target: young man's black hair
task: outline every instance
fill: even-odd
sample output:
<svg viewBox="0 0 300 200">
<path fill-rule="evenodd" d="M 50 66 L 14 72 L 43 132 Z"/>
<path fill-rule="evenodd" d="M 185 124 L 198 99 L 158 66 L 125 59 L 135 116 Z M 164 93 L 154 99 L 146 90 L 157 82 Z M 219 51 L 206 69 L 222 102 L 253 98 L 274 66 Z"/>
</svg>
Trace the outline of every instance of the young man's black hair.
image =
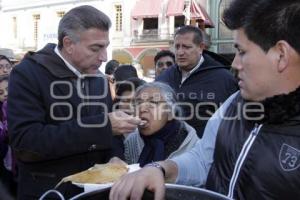
<svg viewBox="0 0 300 200">
<path fill-rule="evenodd" d="M 115 81 L 119 82 L 122 81 L 127 80 L 129 78 L 134 77 L 138 77 L 137 71 L 135 67 L 131 65 L 120 65 L 115 71 L 113 75 L 114 75 Z"/>
<path fill-rule="evenodd" d="M 299 54 L 300 52 L 300 42 L 299 38 L 300 32 L 300 28 L 299 24 L 300 18 L 300 7 L 299 0 L 244 0 L 242 1 L 233 1 L 231 6 L 225 10 L 223 16 L 223 20 L 227 27 L 232 30 L 242 28 L 244 28 L 246 34 L 249 39 L 261 47 L 266 52 L 280 40 L 284 40 L 288 42 Z"/>
<path fill-rule="evenodd" d="M 112 75 L 119 66 L 119 62 L 118 61 L 113 59 L 113 60 L 108 61 L 105 67 L 105 74 L 110 75 Z"/>
<path fill-rule="evenodd" d="M 175 63 L 175 57 L 174 53 L 168 50 L 162 50 L 160 51 L 155 55 L 154 60 L 156 66 L 157 61 L 162 57 L 164 57 L 168 56 L 172 58 L 174 63 Z"/>
</svg>

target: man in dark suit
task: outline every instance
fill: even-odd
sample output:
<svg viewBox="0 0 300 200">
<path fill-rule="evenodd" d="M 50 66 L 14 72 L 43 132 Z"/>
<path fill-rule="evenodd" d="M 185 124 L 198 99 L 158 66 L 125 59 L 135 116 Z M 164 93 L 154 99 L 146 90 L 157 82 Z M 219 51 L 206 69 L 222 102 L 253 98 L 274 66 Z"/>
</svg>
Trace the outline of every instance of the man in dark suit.
<svg viewBox="0 0 300 200">
<path fill-rule="evenodd" d="M 28 53 L 21 63 L 15 67 L 11 74 L 9 86 L 8 117 L 9 133 L 11 144 L 17 156 L 19 169 L 19 178 L 18 199 L 37 199 L 46 191 L 53 188 L 63 177 L 86 169 L 97 163 L 107 162 L 111 155 L 112 143 L 112 135 L 129 133 L 135 130 L 140 120 L 121 111 L 111 112 L 111 106 L 112 102 L 107 80 L 103 74 L 98 70 L 102 62 L 107 60 L 107 48 L 109 44 L 109 30 L 111 23 L 108 17 L 102 12 L 91 6 L 81 6 L 70 10 L 60 21 L 58 31 L 58 45 L 48 44 L 41 50 L 35 53 Z M 77 191 L 69 185 L 63 185 L 60 190 L 66 198 L 74 195 Z"/>
</svg>

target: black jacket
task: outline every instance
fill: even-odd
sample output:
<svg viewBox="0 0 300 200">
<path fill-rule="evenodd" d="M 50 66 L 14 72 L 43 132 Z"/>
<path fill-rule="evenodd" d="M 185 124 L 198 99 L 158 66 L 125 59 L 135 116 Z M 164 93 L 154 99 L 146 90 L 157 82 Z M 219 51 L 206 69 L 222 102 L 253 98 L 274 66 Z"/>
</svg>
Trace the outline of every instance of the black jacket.
<svg viewBox="0 0 300 200">
<path fill-rule="evenodd" d="M 178 102 L 190 104 L 188 105 L 182 105 L 183 114 L 186 118 L 186 122 L 196 129 L 198 135 L 201 139 L 207 121 L 220 105 L 222 103 L 232 94 L 238 89 L 237 82 L 229 70 L 228 67 L 215 60 L 205 53 L 203 53 L 204 61 L 200 67 L 194 72 L 181 85 L 181 72 L 177 65 L 170 67 L 159 76 L 155 80 L 169 84 L 177 93 Z"/>
<path fill-rule="evenodd" d="M 110 155 L 112 139 L 111 126 L 107 114 L 111 109 L 112 102 L 108 84 L 105 78 L 86 78 L 77 86 L 77 76 L 67 68 L 63 61 L 54 51 L 55 44 L 49 44 L 43 49 L 35 53 L 31 53 L 26 56 L 19 65 L 17 65 L 11 73 L 9 85 L 8 118 L 10 142 L 18 158 L 19 176 L 19 199 L 35 199 L 47 190 L 51 189 L 59 182 L 62 177 L 87 169 L 96 163 L 102 163 L 107 161 Z M 67 187 L 62 187 L 61 190 L 64 194 L 68 193 L 72 196 L 74 191 Z M 99 96 L 95 99 L 89 98 L 80 98 L 79 93 L 92 96 Z M 96 104 L 95 106 L 87 105 L 88 102 Z M 89 127 L 84 127 L 87 125 L 92 125 Z"/>
<path fill-rule="evenodd" d="M 243 100 L 240 95 L 236 97 L 228 108 L 225 114 L 226 117 L 241 117 L 240 120 L 223 120 L 220 124 L 215 146 L 214 161 L 209 173 L 206 188 L 226 195 L 231 194 L 233 198 L 242 200 L 247 199 L 251 200 L 262 199 L 282 200 L 283 199 L 298 199 L 300 196 L 300 100 L 300 89 L 287 95 L 279 95 L 261 102 L 264 107 L 264 112 L 258 113 L 252 113 L 254 110 L 248 113 L 241 115 L 242 108 L 251 108 L 251 104 Z"/>
</svg>

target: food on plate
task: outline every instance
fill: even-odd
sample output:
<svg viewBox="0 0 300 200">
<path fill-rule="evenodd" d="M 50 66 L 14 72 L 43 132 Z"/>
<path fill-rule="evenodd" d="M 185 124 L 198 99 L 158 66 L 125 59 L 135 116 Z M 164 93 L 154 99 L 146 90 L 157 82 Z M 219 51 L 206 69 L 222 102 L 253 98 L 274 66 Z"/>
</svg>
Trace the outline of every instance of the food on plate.
<svg viewBox="0 0 300 200">
<path fill-rule="evenodd" d="M 68 176 L 64 178 L 58 183 L 56 187 L 58 187 L 61 183 L 71 181 L 71 182 L 80 183 L 81 183 L 102 184 L 115 182 L 117 180 L 122 176 L 128 172 L 128 168 L 127 165 L 119 163 L 109 163 L 105 164 L 96 164 L 91 168 L 87 170 Z"/>
</svg>

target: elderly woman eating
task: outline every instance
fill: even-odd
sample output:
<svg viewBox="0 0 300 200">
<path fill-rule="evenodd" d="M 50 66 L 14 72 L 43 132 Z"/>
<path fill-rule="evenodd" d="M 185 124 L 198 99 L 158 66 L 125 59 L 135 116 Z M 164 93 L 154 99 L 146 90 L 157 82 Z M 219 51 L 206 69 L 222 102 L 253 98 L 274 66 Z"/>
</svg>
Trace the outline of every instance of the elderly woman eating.
<svg viewBox="0 0 300 200">
<path fill-rule="evenodd" d="M 135 109 L 135 115 L 142 119 L 142 121 L 137 131 L 129 135 L 124 142 L 125 155 L 125 160 L 128 164 L 139 163 L 141 167 L 154 161 L 158 161 L 178 155 L 192 148 L 198 140 L 198 138 L 195 130 L 185 122 L 179 120 L 180 114 L 180 109 L 176 102 L 176 96 L 172 88 L 164 83 L 156 82 L 147 83 L 139 87 L 136 92 L 132 103 Z"/>
</svg>

